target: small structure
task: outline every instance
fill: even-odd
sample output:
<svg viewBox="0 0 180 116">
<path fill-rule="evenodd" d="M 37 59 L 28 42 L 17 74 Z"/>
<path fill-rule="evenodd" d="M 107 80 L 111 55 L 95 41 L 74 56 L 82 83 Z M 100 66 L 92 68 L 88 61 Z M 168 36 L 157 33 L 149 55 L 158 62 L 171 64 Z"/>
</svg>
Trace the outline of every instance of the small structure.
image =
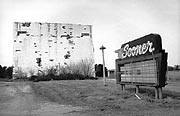
<svg viewBox="0 0 180 116">
<path fill-rule="evenodd" d="M 95 76 L 98 77 L 103 77 L 103 64 L 95 64 Z M 105 76 L 108 77 L 108 71 L 106 67 L 105 68 Z"/>
<path fill-rule="evenodd" d="M 115 79 L 116 77 L 115 73 L 116 75 L 115 69 L 109 69 L 108 72 L 108 77 L 111 79 Z"/>
<path fill-rule="evenodd" d="M 126 84 L 136 85 L 136 93 L 140 92 L 139 91 L 139 86 L 146 86 L 155 87 L 155 98 L 160 99 L 162 98 L 162 87 L 165 87 L 167 78 L 166 79 L 167 63 L 167 53 L 164 52 L 166 51 L 162 49 L 162 44 L 160 35 L 156 34 L 150 34 L 135 40 L 129 42 L 122 45 L 121 49 L 114 51 L 119 54 L 118 55 L 119 59 L 116 59 L 116 83 L 121 85 L 123 92 Z"/>
</svg>

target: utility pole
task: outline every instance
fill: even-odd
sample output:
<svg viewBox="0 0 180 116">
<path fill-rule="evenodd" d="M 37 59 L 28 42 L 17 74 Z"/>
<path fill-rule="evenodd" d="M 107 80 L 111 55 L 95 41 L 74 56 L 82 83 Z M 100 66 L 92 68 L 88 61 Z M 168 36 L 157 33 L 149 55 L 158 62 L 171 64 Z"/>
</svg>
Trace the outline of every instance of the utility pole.
<svg viewBox="0 0 180 116">
<path fill-rule="evenodd" d="M 103 76 L 104 82 L 104 86 L 106 86 L 106 81 L 105 70 L 105 66 L 104 53 L 104 49 L 105 49 L 107 48 L 102 45 L 100 48 L 101 51 L 102 49 L 102 53 L 103 65 Z"/>
</svg>

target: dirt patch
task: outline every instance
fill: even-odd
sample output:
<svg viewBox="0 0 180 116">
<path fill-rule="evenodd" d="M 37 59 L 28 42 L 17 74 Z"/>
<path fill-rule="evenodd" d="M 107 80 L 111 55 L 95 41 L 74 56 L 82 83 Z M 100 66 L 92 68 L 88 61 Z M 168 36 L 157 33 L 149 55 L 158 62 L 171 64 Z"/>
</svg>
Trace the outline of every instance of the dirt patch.
<svg viewBox="0 0 180 116">
<path fill-rule="evenodd" d="M 89 108 L 86 110 L 80 111 L 81 116 L 82 115 L 110 115 L 139 116 L 166 116 L 179 115 L 180 113 L 180 100 L 179 98 L 180 92 L 174 92 L 170 90 L 164 90 L 164 96 L 163 94 L 164 99 L 160 100 L 158 100 L 154 99 L 154 89 L 152 88 L 147 88 L 145 87 L 140 89 L 140 94 L 137 95 L 142 98 L 140 99 L 142 100 L 137 99 L 137 98 L 134 94 L 134 88 L 131 86 L 126 87 L 126 92 L 122 92 L 119 90 L 119 86 L 112 81 L 107 82 L 108 86 L 103 86 L 103 84 L 102 80 L 78 80 L 72 81 L 68 80 L 70 81 L 54 81 L 44 82 L 32 83 L 32 87 L 35 93 L 40 96 L 45 98 L 48 100 L 61 104 L 76 106 L 87 107 Z"/>
<path fill-rule="evenodd" d="M 48 101 L 44 99 L 40 96 L 36 94 L 36 96 L 34 93 L 29 83 L 21 82 L 11 82 L 9 83 L 0 83 L 0 116 L 61 116 L 63 115 L 68 116 L 70 115 L 75 116 L 79 116 L 79 112 L 83 111 L 85 109 L 89 109 L 85 107 L 74 107 L 70 105 L 64 105 L 52 102 Z"/>
</svg>

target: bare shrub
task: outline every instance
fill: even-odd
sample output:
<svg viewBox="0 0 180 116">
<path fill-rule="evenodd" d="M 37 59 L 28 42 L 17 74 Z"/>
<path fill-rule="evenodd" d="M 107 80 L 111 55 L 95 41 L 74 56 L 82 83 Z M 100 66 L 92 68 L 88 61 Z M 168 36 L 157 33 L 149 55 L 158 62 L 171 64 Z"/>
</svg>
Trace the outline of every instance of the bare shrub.
<svg viewBox="0 0 180 116">
<path fill-rule="evenodd" d="M 35 75 L 35 70 L 34 69 L 30 69 L 29 72 L 29 74 L 30 76 Z"/>
<path fill-rule="evenodd" d="M 49 75 L 50 76 L 57 75 L 57 73 L 58 73 L 56 68 L 52 66 L 53 67 L 46 68 L 43 72 L 42 70 L 43 75 Z"/>
<path fill-rule="evenodd" d="M 87 59 L 82 59 L 78 62 L 76 63 L 72 62 L 69 64 L 68 65 L 59 67 L 59 70 L 60 74 L 66 74 L 70 73 L 71 74 L 75 74 L 82 75 L 90 77 L 93 76 L 94 72 L 94 60 L 92 59 L 85 58 Z"/>
<path fill-rule="evenodd" d="M 67 74 L 68 72 L 67 66 L 60 66 L 59 69 L 59 74 Z"/>
<path fill-rule="evenodd" d="M 20 67 L 17 71 L 17 74 L 15 75 L 17 79 L 26 79 L 27 77 L 27 73 L 23 72 L 23 71 Z"/>
<path fill-rule="evenodd" d="M 80 66 L 81 74 L 83 74 L 85 76 L 89 76 L 90 77 L 94 75 L 94 60 L 93 59 L 89 59 L 85 58 L 87 59 L 82 59 L 79 64 Z"/>
<path fill-rule="evenodd" d="M 66 67 L 68 71 L 68 73 L 75 74 L 81 74 L 81 70 L 80 63 L 72 63 L 72 62 L 68 65 L 66 66 L 68 67 Z"/>
<path fill-rule="evenodd" d="M 84 59 L 80 60 L 80 61 L 76 63 L 72 62 L 71 63 L 64 66 L 60 66 L 60 64 L 58 67 L 58 65 L 46 68 L 43 71 L 43 75 L 39 75 L 38 79 L 43 81 L 44 80 L 51 80 L 49 79 L 58 80 L 71 80 L 80 79 L 78 80 L 87 79 L 91 79 L 89 78 L 93 77 L 94 69 L 94 60 L 92 59 Z M 33 74 L 33 71 L 32 72 Z"/>
</svg>

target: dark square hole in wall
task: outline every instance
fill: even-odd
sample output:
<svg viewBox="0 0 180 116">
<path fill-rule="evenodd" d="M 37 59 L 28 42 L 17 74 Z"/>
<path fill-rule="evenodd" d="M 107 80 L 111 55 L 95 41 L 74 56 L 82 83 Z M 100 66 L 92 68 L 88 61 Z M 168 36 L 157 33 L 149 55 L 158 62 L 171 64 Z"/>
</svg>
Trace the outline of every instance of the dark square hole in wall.
<svg viewBox="0 0 180 116">
<path fill-rule="evenodd" d="M 22 50 L 16 50 L 16 52 L 20 51 Z"/>
<path fill-rule="evenodd" d="M 16 40 L 13 41 L 16 42 Z"/>
<path fill-rule="evenodd" d="M 67 39 L 67 40 L 72 38 L 72 35 L 71 37 L 68 33 L 66 37 Z"/>
<path fill-rule="evenodd" d="M 69 59 L 71 55 L 67 54 L 65 55 L 64 56 L 65 59 Z"/>
<path fill-rule="evenodd" d="M 51 62 L 55 60 L 53 59 L 49 59 L 50 62 L 51 60 Z"/>
<path fill-rule="evenodd" d="M 68 54 L 70 54 L 70 51 L 67 51 Z"/>
<path fill-rule="evenodd" d="M 29 23 L 25 22 L 27 23 L 22 23 L 22 26 L 27 27 L 28 27 L 32 24 L 30 23 Z"/>
<path fill-rule="evenodd" d="M 26 34 L 28 32 L 26 31 L 17 31 L 17 36 L 19 36 L 21 34 Z"/>
<path fill-rule="evenodd" d="M 66 29 L 66 26 L 62 26 L 62 29 Z"/>
<path fill-rule="evenodd" d="M 74 47 L 71 48 L 74 49 Z"/>
<path fill-rule="evenodd" d="M 69 44 L 73 44 L 75 43 L 71 40 L 69 40 Z"/>
<path fill-rule="evenodd" d="M 90 34 L 88 33 L 81 33 L 81 37 L 86 36 L 90 36 Z"/>
<path fill-rule="evenodd" d="M 37 51 L 34 52 L 37 53 Z"/>
<path fill-rule="evenodd" d="M 19 41 L 19 43 L 22 43 L 22 41 Z"/>
</svg>

